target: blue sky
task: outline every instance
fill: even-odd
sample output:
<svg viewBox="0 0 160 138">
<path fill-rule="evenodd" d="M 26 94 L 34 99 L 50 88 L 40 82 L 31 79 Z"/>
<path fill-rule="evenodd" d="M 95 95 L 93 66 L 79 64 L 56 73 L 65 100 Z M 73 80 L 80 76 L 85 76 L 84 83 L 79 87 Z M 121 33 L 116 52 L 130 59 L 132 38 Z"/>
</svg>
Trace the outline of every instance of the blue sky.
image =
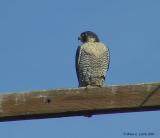
<svg viewBox="0 0 160 138">
<path fill-rule="evenodd" d="M 89 30 L 96 32 L 102 41 L 109 46 L 111 55 L 111 63 L 106 82 L 108 85 L 119 84 L 128 84 L 155 82 L 160 82 L 159 74 L 160 66 L 159 62 L 160 60 L 160 43 L 159 39 L 160 33 L 160 20 L 159 16 L 160 10 L 160 0 L 136 0 L 132 1 L 126 0 L 70 0 L 66 1 L 62 0 L 0 0 L 0 61 L 1 65 L 0 70 L 0 93 L 11 92 L 16 92 L 45 89 L 68 88 L 73 88 L 78 86 L 74 65 L 75 50 L 79 44 L 77 39 L 80 33 L 84 31 Z M 7 138 L 11 137 L 20 138 L 36 137 L 41 138 L 45 137 L 70 138 L 104 138 L 108 137 L 112 138 L 117 137 L 121 138 L 126 137 L 123 133 L 128 132 L 137 133 L 150 132 L 154 133 L 154 138 L 160 137 L 160 126 L 159 121 L 160 111 L 155 112 L 129 113 L 102 115 L 94 116 L 90 118 L 80 117 L 70 117 L 58 119 L 52 119 L 6 122 L 0 123 L 0 130 L 2 138 Z"/>
</svg>

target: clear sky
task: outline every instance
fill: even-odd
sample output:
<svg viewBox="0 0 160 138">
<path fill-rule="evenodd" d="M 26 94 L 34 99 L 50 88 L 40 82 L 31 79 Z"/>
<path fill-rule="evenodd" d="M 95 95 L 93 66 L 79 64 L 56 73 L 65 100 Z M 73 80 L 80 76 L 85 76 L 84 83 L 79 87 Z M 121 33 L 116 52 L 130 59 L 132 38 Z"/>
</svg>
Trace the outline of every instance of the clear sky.
<svg viewBox="0 0 160 138">
<path fill-rule="evenodd" d="M 160 0 L 70 0 L 1 0 L 0 3 L 0 87 L 0 93 L 11 92 L 16 92 L 45 89 L 68 88 L 73 88 L 78 86 L 74 64 L 75 52 L 79 43 L 77 39 L 80 33 L 87 30 L 96 32 L 101 40 L 110 47 L 111 59 L 110 69 L 108 73 L 107 81 L 108 85 L 119 84 L 128 84 L 155 82 L 160 82 L 159 72 L 160 70 L 160 8 Z M 6 122 L 0 123 L 0 137 L 5 138 L 27 138 L 31 137 L 40 138 L 90 138 L 129 138 L 123 134 L 128 132 L 135 133 L 151 132 L 155 134 L 151 137 L 157 138 L 160 137 L 160 120 L 159 122 L 160 111 L 154 112 L 132 113 L 127 113 L 103 115 L 94 116 L 90 118 L 82 117 L 71 117 L 56 119 L 50 119 Z"/>
</svg>

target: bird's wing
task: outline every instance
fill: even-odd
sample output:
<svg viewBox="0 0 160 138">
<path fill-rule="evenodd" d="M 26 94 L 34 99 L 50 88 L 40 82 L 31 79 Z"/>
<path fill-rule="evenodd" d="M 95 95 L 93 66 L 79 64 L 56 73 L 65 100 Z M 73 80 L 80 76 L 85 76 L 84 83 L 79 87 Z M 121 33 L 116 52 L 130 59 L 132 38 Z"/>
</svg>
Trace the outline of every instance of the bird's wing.
<svg viewBox="0 0 160 138">
<path fill-rule="evenodd" d="M 107 71 L 108 71 L 110 64 L 110 51 L 107 45 L 106 47 L 107 51 L 106 49 L 107 62 Z"/>
<path fill-rule="evenodd" d="M 79 65 L 80 55 L 81 47 L 79 46 L 76 51 L 75 64 L 77 77 L 79 82 Z"/>
<path fill-rule="evenodd" d="M 102 73 L 102 74 L 104 78 L 105 79 L 107 72 L 109 68 L 110 60 L 110 54 L 108 46 L 103 44 L 104 43 L 98 43 L 101 45 L 105 48 L 103 53 L 102 53 L 100 57 L 101 61 L 100 62 L 102 66 L 101 65 L 102 69 L 101 67 Z"/>
</svg>

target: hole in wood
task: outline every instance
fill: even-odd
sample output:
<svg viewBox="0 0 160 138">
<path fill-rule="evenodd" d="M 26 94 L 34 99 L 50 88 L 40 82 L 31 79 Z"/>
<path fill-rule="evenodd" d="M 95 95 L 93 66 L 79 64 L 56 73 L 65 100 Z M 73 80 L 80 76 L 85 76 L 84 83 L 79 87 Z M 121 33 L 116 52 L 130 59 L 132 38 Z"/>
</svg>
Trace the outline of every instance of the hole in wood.
<svg viewBox="0 0 160 138">
<path fill-rule="evenodd" d="M 47 98 L 49 99 L 46 99 L 46 103 L 51 103 L 51 99 Z"/>
</svg>

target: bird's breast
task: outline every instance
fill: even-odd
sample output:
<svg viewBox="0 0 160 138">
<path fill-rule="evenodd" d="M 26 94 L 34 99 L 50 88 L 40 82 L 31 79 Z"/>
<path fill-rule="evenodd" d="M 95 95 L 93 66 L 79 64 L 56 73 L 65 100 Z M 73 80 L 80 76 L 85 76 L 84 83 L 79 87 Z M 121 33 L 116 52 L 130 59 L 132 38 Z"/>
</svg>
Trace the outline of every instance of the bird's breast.
<svg viewBox="0 0 160 138">
<path fill-rule="evenodd" d="M 104 45 L 97 43 L 89 43 L 85 45 L 84 48 L 83 48 L 86 53 L 93 56 L 93 55 L 97 57 L 98 57 L 103 54 L 106 50 L 106 47 Z"/>
</svg>

